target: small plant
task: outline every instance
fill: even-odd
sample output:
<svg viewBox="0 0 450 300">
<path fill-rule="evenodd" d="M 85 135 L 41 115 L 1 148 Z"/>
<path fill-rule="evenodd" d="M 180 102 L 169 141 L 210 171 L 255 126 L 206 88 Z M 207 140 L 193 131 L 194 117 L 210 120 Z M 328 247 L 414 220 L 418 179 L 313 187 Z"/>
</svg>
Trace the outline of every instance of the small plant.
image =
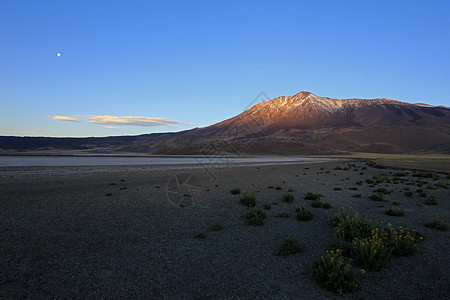
<svg viewBox="0 0 450 300">
<path fill-rule="evenodd" d="M 437 205 L 437 203 L 434 197 L 432 196 L 430 196 L 426 201 L 424 204 L 427 205 Z"/>
<path fill-rule="evenodd" d="M 263 209 L 266 210 L 270 210 L 271 209 L 271 205 L 269 204 L 265 204 L 264 206 L 263 204 Z"/>
<path fill-rule="evenodd" d="M 393 201 L 392 204 L 397 206 L 401 204 L 400 203 L 396 201 Z"/>
<path fill-rule="evenodd" d="M 112 193 L 105 193 L 105 196 L 112 196 Z"/>
<path fill-rule="evenodd" d="M 373 178 L 376 182 L 377 183 L 382 183 L 386 181 L 387 180 L 387 176 L 384 174 L 377 174 L 373 176 Z"/>
<path fill-rule="evenodd" d="M 302 252 L 304 251 L 297 240 L 295 238 L 291 237 L 287 237 L 284 242 L 280 246 L 278 251 L 278 255 L 285 257 L 298 253 Z"/>
<path fill-rule="evenodd" d="M 330 244 L 327 250 L 331 250 L 335 251 L 339 249 L 342 250 L 342 256 L 349 258 L 351 258 L 353 255 L 353 248 L 351 244 L 352 243 L 341 241 L 343 240 L 338 240 Z"/>
<path fill-rule="evenodd" d="M 304 199 L 307 200 L 321 200 L 319 199 L 323 196 L 321 194 L 317 194 L 309 192 L 308 192 L 304 195 Z"/>
<path fill-rule="evenodd" d="M 220 222 L 217 221 L 213 223 L 210 226 L 210 230 L 213 231 L 218 231 L 222 229 L 222 226 Z"/>
<path fill-rule="evenodd" d="M 277 190 L 281 190 L 282 188 L 278 186 L 274 189 Z"/>
<path fill-rule="evenodd" d="M 311 211 L 307 208 L 303 206 L 299 206 L 296 210 L 297 214 L 296 213 L 297 220 L 302 221 L 309 221 L 313 219 L 313 215 Z"/>
<path fill-rule="evenodd" d="M 295 199 L 294 194 L 290 193 L 284 193 L 282 196 L 282 200 L 287 203 L 292 203 L 294 200 Z"/>
<path fill-rule="evenodd" d="M 243 191 L 240 197 L 240 203 L 245 206 L 251 207 L 255 207 L 256 205 L 256 194 L 252 192 L 249 192 Z"/>
<path fill-rule="evenodd" d="M 385 188 L 379 188 L 373 191 L 374 193 L 385 194 L 390 194 L 393 192 L 391 191 L 390 191 Z"/>
<path fill-rule="evenodd" d="M 407 229 L 400 226 L 396 231 L 392 226 L 388 225 L 387 227 L 383 229 L 384 233 L 384 244 L 392 249 L 392 255 L 397 256 L 409 256 L 413 254 L 417 251 L 417 243 L 423 240 L 420 234 L 416 231 Z"/>
<path fill-rule="evenodd" d="M 404 196 L 411 197 L 413 196 L 413 193 L 414 192 L 408 191 L 404 193 L 406 195 Z"/>
<path fill-rule="evenodd" d="M 275 217 L 282 218 L 290 218 L 290 214 L 286 213 L 281 213 L 276 215 L 275 216 Z"/>
<path fill-rule="evenodd" d="M 314 261 L 312 265 L 312 273 L 315 281 L 326 290 L 340 294 L 351 292 L 355 292 L 360 289 L 358 279 L 358 274 L 351 269 L 350 260 L 342 256 L 342 250 L 338 249 L 335 251 L 331 250 L 326 252 L 328 254 L 324 257 L 323 255 L 319 260 Z"/>
<path fill-rule="evenodd" d="M 288 189 L 287 192 L 292 193 L 295 191 L 292 189 Z"/>
<path fill-rule="evenodd" d="M 402 177 L 406 176 L 406 173 L 398 171 L 394 173 L 393 176 L 396 177 Z"/>
<path fill-rule="evenodd" d="M 428 172 L 421 172 L 419 173 L 413 174 L 413 177 L 424 178 L 432 178 L 434 180 L 438 180 L 439 178 L 439 176 L 435 174 Z"/>
<path fill-rule="evenodd" d="M 335 214 L 331 218 L 331 224 L 334 228 L 336 235 L 341 239 L 345 241 L 351 241 L 355 238 L 365 238 L 370 236 L 373 226 L 370 221 L 366 219 L 362 219 L 357 211 L 352 208 L 346 209 L 341 209 Z"/>
<path fill-rule="evenodd" d="M 351 197 L 356 198 L 361 198 L 362 196 L 362 194 L 355 194 Z"/>
<path fill-rule="evenodd" d="M 334 187 L 333 190 L 338 191 L 342 190 L 342 188 L 338 187 Z"/>
<path fill-rule="evenodd" d="M 385 211 L 385 213 L 386 215 L 399 217 L 404 215 L 405 212 L 402 210 L 395 208 L 389 208 L 389 209 Z"/>
<path fill-rule="evenodd" d="M 241 193 L 241 189 L 237 186 L 233 187 L 232 188 L 230 191 L 231 194 L 234 195 L 239 194 Z"/>
<path fill-rule="evenodd" d="M 275 187 L 271 186 L 268 186 L 268 189 L 273 189 Z"/>
<path fill-rule="evenodd" d="M 369 198 L 374 201 L 384 201 L 384 199 L 382 195 L 378 193 L 373 193 Z"/>
<path fill-rule="evenodd" d="M 317 200 L 315 200 L 311 202 L 311 207 L 317 208 L 321 208 L 322 206 L 322 202 Z"/>
<path fill-rule="evenodd" d="M 206 237 L 206 235 L 204 233 L 200 232 L 201 233 L 197 233 L 194 237 L 194 238 L 201 239 L 205 239 Z"/>
<path fill-rule="evenodd" d="M 375 183 L 374 182 L 373 180 L 369 178 L 370 179 L 366 179 L 366 183 L 371 184 Z"/>
<path fill-rule="evenodd" d="M 358 190 L 358 187 L 350 187 L 349 190 Z"/>
<path fill-rule="evenodd" d="M 440 217 L 435 217 L 435 218 L 424 223 L 424 227 L 425 226 L 432 229 L 442 230 L 443 231 L 448 229 L 449 225 L 447 222 Z"/>
<path fill-rule="evenodd" d="M 361 186 L 363 182 L 362 181 L 358 181 L 357 183 L 356 181 L 356 184 Z"/>
<path fill-rule="evenodd" d="M 266 215 L 262 209 L 251 209 L 249 213 L 246 214 L 245 219 L 245 225 L 255 226 L 259 226 L 264 225 L 264 220 L 266 217 Z"/>
<path fill-rule="evenodd" d="M 332 207 L 330 203 L 326 202 L 325 202 L 323 203 L 322 204 L 322 208 L 325 209 L 331 209 L 331 207 Z"/>
<path fill-rule="evenodd" d="M 426 198 L 424 197 L 428 197 L 427 196 L 426 192 L 420 192 L 419 195 L 419 197 Z"/>
</svg>

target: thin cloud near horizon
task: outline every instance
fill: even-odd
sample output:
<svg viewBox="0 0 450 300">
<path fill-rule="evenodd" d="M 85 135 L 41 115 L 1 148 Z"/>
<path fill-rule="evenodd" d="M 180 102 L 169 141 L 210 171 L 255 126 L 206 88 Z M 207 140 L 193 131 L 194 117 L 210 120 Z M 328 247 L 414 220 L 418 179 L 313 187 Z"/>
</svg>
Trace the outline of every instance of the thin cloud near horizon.
<svg viewBox="0 0 450 300">
<path fill-rule="evenodd" d="M 80 115 L 66 116 L 56 115 L 49 117 L 55 120 L 74 122 L 87 122 L 95 124 L 104 125 L 122 125 L 147 127 L 164 126 L 168 126 L 174 124 L 182 125 L 199 126 L 193 123 L 189 123 L 173 120 L 165 118 L 155 117 L 129 116 L 122 116 L 100 115 Z M 106 128 L 112 128 L 110 129 L 119 128 L 116 126 L 106 126 Z"/>
</svg>

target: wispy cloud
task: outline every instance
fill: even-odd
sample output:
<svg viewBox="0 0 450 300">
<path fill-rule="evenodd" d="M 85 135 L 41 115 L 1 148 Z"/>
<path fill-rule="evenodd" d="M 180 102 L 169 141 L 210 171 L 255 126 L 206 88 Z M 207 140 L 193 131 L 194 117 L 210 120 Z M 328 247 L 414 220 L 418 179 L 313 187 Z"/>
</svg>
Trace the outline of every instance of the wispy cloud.
<svg viewBox="0 0 450 300">
<path fill-rule="evenodd" d="M 69 116 L 61 116 L 57 115 L 50 118 L 57 120 L 68 121 L 76 122 L 85 121 L 96 124 L 107 125 L 127 125 L 147 127 L 162 126 L 166 126 L 174 124 L 187 125 L 195 125 L 197 124 L 183 122 L 169 119 L 165 118 L 152 117 L 132 116 L 122 116 L 100 115 L 75 115 L 71 117 Z M 105 126 L 108 128 L 119 128 L 116 126 Z"/>
<path fill-rule="evenodd" d="M 120 127 L 115 126 L 105 126 L 105 128 L 112 129 L 116 129 Z"/>
<path fill-rule="evenodd" d="M 55 120 L 69 121 L 72 122 L 78 122 L 82 121 L 78 118 L 77 118 L 66 116 L 55 115 L 55 116 L 50 117 Z"/>
</svg>

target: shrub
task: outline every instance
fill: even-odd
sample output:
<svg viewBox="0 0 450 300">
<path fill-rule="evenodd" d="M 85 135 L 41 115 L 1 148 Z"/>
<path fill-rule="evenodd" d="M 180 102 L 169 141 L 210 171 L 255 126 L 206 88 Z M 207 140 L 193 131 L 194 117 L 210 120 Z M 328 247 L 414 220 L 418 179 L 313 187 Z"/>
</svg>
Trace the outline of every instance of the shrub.
<svg viewBox="0 0 450 300">
<path fill-rule="evenodd" d="M 275 187 L 271 186 L 268 186 L 268 189 L 273 189 Z"/>
<path fill-rule="evenodd" d="M 337 240 L 337 241 L 330 244 L 327 250 L 331 250 L 335 251 L 339 249 L 342 250 L 342 256 L 349 258 L 351 258 L 353 255 L 353 248 L 351 244 L 352 243 L 341 241 L 343 240 Z"/>
<path fill-rule="evenodd" d="M 377 183 L 382 183 L 386 181 L 387 180 L 387 176 L 384 174 L 377 174 L 373 176 L 373 178 L 376 182 Z"/>
<path fill-rule="evenodd" d="M 439 179 L 439 176 L 435 174 L 428 172 L 419 172 L 421 173 L 417 173 L 413 174 L 413 177 L 424 178 L 433 178 L 431 179 L 435 180 Z"/>
<path fill-rule="evenodd" d="M 289 218 L 290 216 L 290 214 L 286 213 L 282 213 L 275 215 L 275 217 L 284 218 Z"/>
<path fill-rule="evenodd" d="M 291 237 L 287 237 L 284 242 L 280 246 L 278 251 L 278 255 L 285 257 L 298 253 L 302 252 L 304 251 L 297 240 L 295 238 Z"/>
<path fill-rule="evenodd" d="M 366 183 L 371 184 L 374 182 L 372 179 L 366 179 Z"/>
<path fill-rule="evenodd" d="M 308 192 L 304 195 L 304 199 L 307 200 L 321 200 L 319 199 L 323 196 L 321 194 L 317 194 L 309 192 Z"/>
<path fill-rule="evenodd" d="M 356 187 L 350 187 L 349 190 L 358 190 L 358 188 Z"/>
<path fill-rule="evenodd" d="M 105 193 L 105 196 L 112 196 L 112 193 Z"/>
<path fill-rule="evenodd" d="M 342 250 L 338 249 L 335 251 L 331 250 L 326 252 L 327 254 L 324 258 L 323 256 L 318 260 L 314 261 L 312 265 L 312 273 L 315 281 L 326 290 L 340 294 L 357 291 L 360 289 L 358 280 L 358 276 L 351 268 L 350 261 L 342 256 Z"/>
<path fill-rule="evenodd" d="M 432 196 L 430 196 L 424 204 L 429 205 L 437 205 L 437 203 L 434 197 Z"/>
<path fill-rule="evenodd" d="M 281 190 L 282 188 L 278 186 L 274 189 L 277 190 Z"/>
<path fill-rule="evenodd" d="M 321 208 L 322 206 L 322 202 L 317 200 L 315 200 L 311 202 L 311 207 L 317 208 Z"/>
<path fill-rule="evenodd" d="M 222 226 L 220 222 L 217 221 L 213 223 L 210 226 L 210 230 L 213 231 L 218 231 L 222 229 Z"/>
<path fill-rule="evenodd" d="M 255 207 L 256 205 L 256 194 L 252 192 L 249 192 L 243 191 L 240 197 L 240 203 L 243 205 L 250 207 Z"/>
<path fill-rule="evenodd" d="M 358 181 L 357 183 L 356 181 L 356 184 L 361 186 L 362 185 L 362 181 Z"/>
<path fill-rule="evenodd" d="M 334 187 L 333 190 L 338 191 L 342 190 L 342 188 L 338 187 Z"/>
<path fill-rule="evenodd" d="M 195 238 L 200 239 L 205 239 L 206 237 L 204 233 L 201 232 L 197 234 L 193 237 Z"/>
<path fill-rule="evenodd" d="M 265 204 L 264 206 L 263 204 L 263 209 L 266 210 L 270 210 L 271 209 L 271 205 L 269 204 Z"/>
<path fill-rule="evenodd" d="M 406 173 L 398 171 L 394 173 L 393 176 L 396 177 L 402 177 L 406 176 Z"/>
<path fill-rule="evenodd" d="M 435 217 L 435 218 L 424 223 L 424 227 L 425 226 L 432 229 L 442 230 L 443 231 L 448 229 L 449 225 L 446 221 L 439 217 Z"/>
<path fill-rule="evenodd" d="M 331 207 L 332 207 L 330 203 L 326 202 L 325 201 L 322 205 L 322 208 L 327 209 L 331 209 Z"/>
<path fill-rule="evenodd" d="M 303 206 L 299 206 L 296 210 L 297 214 L 297 220 L 302 221 L 309 221 L 313 219 L 313 215 L 311 211 L 307 208 Z"/>
<path fill-rule="evenodd" d="M 240 194 L 241 192 L 240 188 L 237 186 L 236 186 L 234 187 L 230 190 L 231 195 L 232 194 L 233 195 Z"/>
<path fill-rule="evenodd" d="M 334 228 L 336 235 L 341 239 L 345 241 L 351 241 L 355 238 L 364 238 L 370 236 L 373 225 L 366 219 L 362 219 L 357 211 L 352 208 L 346 209 L 341 209 L 335 214 L 331 218 L 331 224 Z"/>
<path fill-rule="evenodd" d="M 400 205 L 400 203 L 396 201 L 393 201 L 392 204 L 395 205 Z"/>
<path fill-rule="evenodd" d="M 251 209 L 249 213 L 246 214 L 245 219 L 245 225 L 258 226 L 262 225 L 264 224 L 264 220 L 266 217 L 266 215 L 263 210 L 259 209 Z"/>
<path fill-rule="evenodd" d="M 295 191 L 292 189 L 289 189 L 286 191 L 291 193 Z"/>
<path fill-rule="evenodd" d="M 351 197 L 356 198 L 361 198 L 362 196 L 362 194 L 355 194 Z"/>
<path fill-rule="evenodd" d="M 413 196 L 413 193 L 414 192 L 408 191 L 404 193 L 406 195 L 404 196 L 411 197 Z"/>
<path fill-rule="evenodd" d="M 388 226 L 382 230 L 385 232 L 384 239 L 385 237 L 384 244 L 392 249 L 392 255 L 397 256 L 409 256 L 413 254 L 417 251 L 417 242 L 418 242 L 424 239 L 420 236 L 418 236 L 418 232 L 401 227 L 401 225 L 396 231 L 392 226 Z"/>
<path fill-rule="evenodd" d="M 338 166 L 337 166 L 333 169 L 336 170 L 342 170 L 342 167 Z"/>
<path fill-rule="evenodd" d="M 369 198 L 374 201 L 384 201 L 384 200 L 381 194 L 377 193 L 373 193 Z"/>
<path fill-rule="evenodd" d="M 391 208 L 385 211 L 386 216 L 387 215 L 399 217 L 404 215 L 405 212 L 402 210 L 395 208 Z"/>
<path fill-rule="evenodd" d="M 287 203 L 292 203 L 294 200 L 295 199 L 294 194 L 290 193 L 284 193 L 282 196 L 282 200 Z"/>
<path fill-rule="evenodd" d="M 385 194 L 390 194 L 393 192 L 391 191 L 390 191 L 385 188 L 379 188 L 373 191 L 374 193 Z"/>
<path fill-rule="evenodd" d="M 428 196 L 427 195 L 425 192 L 420 192 L 419 194 L 419 198 L 420 197 L 424 198 Z"/>
<path fill-rule="evenodd" d="M 388 262 L 391 256 L 392 251 L 391 247 L 386 246 L 385 241 L 387 237 L 387 233 L 383 231 L 376 227 L 372 232 L 370 237 L 364 238 L 355 238 L 353 242 L 354 250 L 353 254 L 356 262 L 362 267 L 374 270 L 378 270 Z"/>
</svg>

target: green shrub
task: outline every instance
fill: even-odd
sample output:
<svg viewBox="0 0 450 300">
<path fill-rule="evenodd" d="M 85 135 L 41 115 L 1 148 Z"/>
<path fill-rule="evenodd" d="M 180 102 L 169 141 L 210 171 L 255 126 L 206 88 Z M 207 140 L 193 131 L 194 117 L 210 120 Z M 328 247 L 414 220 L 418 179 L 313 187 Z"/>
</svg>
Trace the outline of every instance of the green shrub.
<svg viewBox="0 0 450 300">
<path fill-rule="evenodd" d="M 414 192 L 408 191 L 404 193 L 406 195 L 404 196 L 411 197 L 413 196 L 413 193 Z"/>
<path fill-rule="evenodd" d="M 384 201 L 384 199 L 382 195 L 378 193 L 374 193 L 370 196 L 369 197 L 370 199 L 374 201 Z"/>
<path fill-rule="evenodd" d="M 393 176 L 396 177 L 402 177 L 406 176 L 406 173 L 398 171 L 394 173 Z"/>
<path fill-rule="evenodd" d="M 373 176 L 373 178 L 376 182 L 377 183 L 382 183 L 386 181 L 387 180 L 387 176 L 384 174 L 377 174 Z"/>
<path fill-rule="evenodd" d="M 275 215 L 275 217 L 284 218 L 289 218 L 290 216 L 290 214 L 286 213 L 282 213 Z"/>
<path fill-rule="evenodd" d="M 309 192 L 308 192 L 304 195 L 304 199 L 307 200 L 321 200 L 319 199 L 323 196 L 321 194 L 317 194 Z"/>
<path fill-rule="evenodd" d="M 213 223 L 210 226 L 210 230 L 213 231 L 218 231 L 222 229 L 222 226 L 220 222 L 217 221 Z"/>
<path fill-rule="evenodd" d="M 342 170 L 342 167 L 338 166 L 337 166 L 333 169 L 336 170 Z"/>
<path fill-rule="evenodd" d="M 371 184 L 373 184 L 374 181 L 371 179 L 366 179 L 366 183 Z"/>
<path fill-rule="evenodd" d="M 263 204 L 263 209 L 266 210 L 270 210 L 271 209 L 271 205 L 269 204 L 265 204 L 264 206 Z"/>
<path fill-rule="evenodd" d="M 351 244 L 351 243 L 340 240 L 338 240 L 330 244 L 327 250 L 330 250 L 335 251 L 339 249 L 342 251 L 342 256 L 349 258 L 352 258 L 353 254 L 353 248 Z"/>
<path fill-rule="evenodd" d="M 297 240 L 295 238 L 291 237 L 287 237 L 284 242 L 280 246 L 278 251 L 278 255 L 285 257 L 298 253 L 302 252 L 304 251 Z"/>
<path fill-rule="evenodd" d="M 274 189 L 277 190 L 281 190 L 282 188 L 278 186 Z"/>
<path fill-rule="evenodd" d="M 396 231 L 392 226 L 388 226 L 382 230 L 385 232 L 384 237 L 384 245 L 392 249 L 392 255 L 397 256 L 409 256 L 413 254 L 417 251 L 417 243 L 424 239 L 420 236 L 418 236 L 418 232 L 401 227 L 401 225 Z"/>
<path fill-rule="evenodd" d="M 432 196 L 430 196 L 424 204 L 429 205 L 437 205 L 437 203 L 434 197 Z"/>
<path fill-rule="evenodd" d="M 356 181 L 356 184 L 361 186 L 363 182 L 362 181 L 358 181 L 357 183 Z"/>
<path fill-rule="evenodd" d="M 358 190 L 358 188 L 356 187 L 350 187 L 349 190 Z"/>
<path fill-rule="evenodd" d="M 439 176 L 435 174 L 428 172 L 419 172 L 421 173 L 417 173 L 413 174 L 413 177 L 424 178 L 432 178 L 434 180 L 438 180 L 439 178 Z"/>
<path fill-rule="evenodd" d="M 292 189 L 288 189 L 287 192 L 292 193 L 295 191 Z"/>
<path fill-rule="evenodd" d="M 427 195 L 425 192 L 420 192 L 419 194 L 419 198 L 420 197 L 424 198 L 428 196 Z"/>
<path fill-rule="evenodd" d="M 362 196 L 362 194 L 355 194 L 351 197 L 356 198 L 361 198 Z"/>
<path fill-rule="evenodd" d="M 432 229 L 442 230 L 443 231 L 448 229 L 449 225 L 446 221 L 439 217 L 435 217 L 435 218 L 424 223 L 424 227 L 425 226 Z"/>
<path fill-rule="evenodd" d="M 237 186 L 233 187 L 232 188 L 230 191 L 231 194 L 233 195 L 240 194 L 241 192 L 240 188 Z"/>
<path fill-rule="evenodd" d="M 331 218 L 331 224 L 334 228 L 336 235 L 341 239 L 345 241 L 351 241 L 355 238 L 364 238 L 370 236 L 373 226 L 370 221 L 366 219 L 362 219 L 357 211 L 352 208 L 346 209 L 341 209 L 335 214 Z"/>
<path fill-rule="evenodd" d="M 268 189 L 273 189 L 275 187 L 271 186 L 268 186 Z"/>
<path fill-rule="evenodd" d="M 258 208 L 259 209 L 251 209 L 249 213 L 246 214 L 245 219 L 245 225 L 257 226 L 264 225 L 264 220 L 266 217 L 266 215 L 263 210 Z"/>
<path fill-rule="evenodd" d="M 294 200 L 295 199 L 294 194 L 290 193 L 284 193 L 282 196 L 282 200 L 287 203 L 292 203 Z"/>
<path fill-rule="evenodd" d="M 338 187 L 334 187 L 333 190 L 338 191 L 342 190 L 342 188 Z"/>
<path fill-rule="evenodd" d="M 325 201 L 322 205 L 322 208 L 327 209 L 331 209 L 331 207 L 332 207 L 330 203 L 326 202 Z"/>
<path fill-rule="evenodd" d="M 405 212 L 402 210 L 395 208 L 389 208 L 389 209 L 385 211 L 386 216 L 387 215 L 399 217 L 399 216 L 403 216 Z"/>
<path fill-rule="evenodd" d="M 391 247 L 386 246 L 385 241 L 387 237 L 387 233 L 383 231 L 376 227 L 372 232 L 371 236 L 364 238 L 355 238 L 353 242 L 354 250 L 353 252 L 355 260 L 361 267 L 363 267 L 374 270 L 378 270 L 388 262 L 391 256 L 392 251 Z"/>
<path fill-rule="evenodd" d="M 395 205 L 400 205 L 400 203 L 396 201 L 393 201 L 392 204 Z"/>
<path fill-rule="evenodd" d="M 317 208 L 321 208 L 322 206 L 322 202 L 317 200 L 315 200 L 311 202 L 311 207 Z"/>
<path fill-rule="evenodd" d="M 206 237 L 204 233 L 201 232 L 197 234 L 193 237 L 195 238 L 200 239 L 205 239 Z"/>
<path fill-rule="evenodd" d="M 311 211 L 307 208 L 303 206 L 299 206 L 296 210 L 297 214 L 296 213 L 297 219 L 297 220 L 302 221 L 309 221 L 313 219 L 313 215 Z"/>
<path fill-rule="evenodd" d="M 249 192 L 243 191 L 240 197 L 240 203 L 243 205 L 250 207 L 255 207 L 256 205 L 256 194 L 253 192 Z"/>
<path fill-rule="evenodd" d="M 358 279 L 358 275 L 351 268 L 350 261 L 342 256 L 342 250 L 338 249 L 335 251 L 327 251 L 327 255 L 325 257 L 321 256 L 319 260 L 314 261 L 312 265 L 312 273 L 315 281 L 326 290 L 340 294 L 358 291 L 360 289 Z"/>
<path fill-rule="evenodd" d="M 379 188 L 373 191 L 374 193 L 385 194 L 390 194 L 393 192 L 391 191 L 390 191 L 385 188 Z"/>
</svg>

